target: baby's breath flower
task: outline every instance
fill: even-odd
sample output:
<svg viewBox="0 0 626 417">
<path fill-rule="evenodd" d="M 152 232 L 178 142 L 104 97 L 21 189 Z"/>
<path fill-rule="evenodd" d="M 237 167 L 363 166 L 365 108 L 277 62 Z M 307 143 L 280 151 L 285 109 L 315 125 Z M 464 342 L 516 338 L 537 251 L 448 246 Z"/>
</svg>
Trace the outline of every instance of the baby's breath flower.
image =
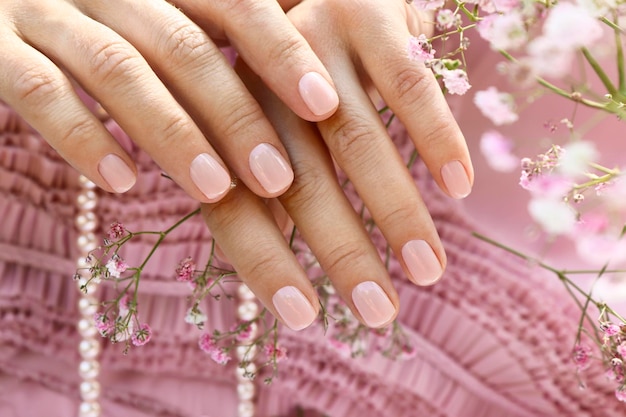
<svg viewBox="0 0 626 417">
<path fill-rule="evenodd" d="M 132 334 L 131 339 L 133 346 L 142 346 L 149 342 L 152 335 L 152 331 L 150 327 L 147 323 L 144 323 Z"/>
<path fill-rule="evenodd" d="M 463 95 L 471 88 L 466 72 L 462 69 L 458 69 L 450 70 L 444 69 L 442 72 L 443 82 L 446 88 L 450 94 Z"/>
<path fill-rule="evenodd" d="M 276 362 L 277 363 L 287 358 L 287 349 L 277 344 L 273 343 L 269 343 L 264 346 L 264 353 L 268 359 Z"/>
<path fill-rule="evenodd" d="M 127 232 L 123 224 L 117 221 L 110 225 L 108 230 L 107 235 L 110 240 L 115 241 L 119 239 L 124 236 Z"/>
<path fill-rule="evenodd" d="M 436 52 L 432 47 L 431 43 L 424 34 L 420 34 L 418 37 L 412 36 L 409 38 L 408 49 L 408 54 L 409 58 L 415 61 L 422 62 L 426 62 L 433 59 Z"/>
<path fill-rule="evenodd" d="M 500 92 L 494 87 L 490 87 L 486 90 L 478 91 L 474 97 L 474 102 L 484 116 L 488 118 L 496 125 L 510 124 L 518 120 L 518 116 L 515 111 L 515 105 L 513 97 L 509 94 Z"/>
<path fill-rule="evenodd" d="M 109 276 L 116 278 L 120 278 L 122 273 L 126 271 L 129 266 L 122 258 L 117 255 L 113 255 L 113 257 L 107 262 L 106 267 L 108 271 Z"/>
<path fill-rule="evenodd" d="M 590 366 L 591 362 L 592 351 L 590 347 L 586 344 L 582 343 L 578 343 L 574 348 L 572 354 L 572 359 L 578 370 L 581 371 L 586 369 Z"/>
<path fill-rule="evenodd" d="M 176 277 L 177 281 L 184 282 L 191 282 L 196 268 L 196 264 L 193 261 L 191 257 L 188 257 L 182 260 L 181 260 L 176 270 Z"/>
<path fill-rule="evenodd" d="M 204 324 L 208 318 L 196 305 L 187 311 L 185 318 L 185 323 L 193 324 L 201 328 Z"/>
</svg>

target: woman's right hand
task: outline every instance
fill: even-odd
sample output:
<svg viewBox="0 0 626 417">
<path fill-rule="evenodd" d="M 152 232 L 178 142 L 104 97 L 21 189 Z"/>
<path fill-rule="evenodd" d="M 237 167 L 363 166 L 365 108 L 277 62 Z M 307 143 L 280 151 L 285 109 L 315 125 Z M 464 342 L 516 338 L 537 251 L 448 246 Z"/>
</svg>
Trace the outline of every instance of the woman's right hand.
<svg viewBox="0 0 626 417">
<path fill-rule="evenodd" d="M 0 2 L 0 98 L 12 107 L 46 139 L 69 163 L 105 190 L 122 193 L 132 187 L 138 171 L 130 157 L 82 102 L 74 89 L 74 80 L 105 108 L 131 138 L 151 156 L 157 164 L 191 196 L 202 202 L 218 202 L 231 188 L 231 169 L 256 195 L 275 198 L 291 185 L 293 174 L 286 151 L 273 128 L 215 43 L 207 33 L 215 32 L 234 45 L 271 88 L 298 115 L 308 120 L 318 121 L 328 117 L 337 109 L 337 95 L 328 72 L 275 0 L 224 0 L 220 1 L 178 0 L 173 5 L 163 0 L 6 0 Z M 198 24 L 179 9 L 203 16 Z"/>
</svg>

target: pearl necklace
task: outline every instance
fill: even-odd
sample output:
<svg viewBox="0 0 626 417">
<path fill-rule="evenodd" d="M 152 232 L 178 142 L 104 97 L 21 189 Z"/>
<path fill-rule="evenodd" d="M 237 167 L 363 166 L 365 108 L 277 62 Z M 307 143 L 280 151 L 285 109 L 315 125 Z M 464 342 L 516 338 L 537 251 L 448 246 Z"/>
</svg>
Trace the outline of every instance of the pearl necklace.
<svg viewBox="0 0 626 417">
<path fill-rule="evenodd" d="M 100 417 L 102 410 L 100 399 L 101 388 L 98 379 L 100 368 L 99 356 L 101 351 L 100 336 L 94 322 L 94 316 L 97 312 L 99 303 L 96 296 L 97 286 L 93 281 L 89 282 L 89 263 L 86 256 L 98 247 L 98 240 L 94 233 L 99 224 L 95 212 L 98 202 L 96 185 L 81 174 L 79 178 L 80 190 L 76 202 L 78 210 L 74 221 L 78 231 L 77 243 L 79 254 L 77 261 L 79 297 L 78 308 L 80 316 L 77 326 L 81 338 L 78 348 L 81 359 L 78 370 L 81 380 L 79 387 L 81 399 L 78 411 L 78 417 Z M 236 367 L 238 404 L 237 411 L 239 417 L 255 417 L 256 384 L 244 375 L 244 369 Z M 237 317 L 242 321 L 253 320 L 258 314 L 259 308 L 254 294 L 243 282 L 237 289 L 238 300 Z M 247 352 L 247 359 L 253 362 L 256 351 L 245 345 L 251 342 L 258 335 L 258 327 L 253 323 L 248 339 L 242 340 L 236 350 L 237 358 L 242 361 Z M 256 372 L 255 363 L 250 363 L 246 370 L 250 372 Z"/>
</svg>

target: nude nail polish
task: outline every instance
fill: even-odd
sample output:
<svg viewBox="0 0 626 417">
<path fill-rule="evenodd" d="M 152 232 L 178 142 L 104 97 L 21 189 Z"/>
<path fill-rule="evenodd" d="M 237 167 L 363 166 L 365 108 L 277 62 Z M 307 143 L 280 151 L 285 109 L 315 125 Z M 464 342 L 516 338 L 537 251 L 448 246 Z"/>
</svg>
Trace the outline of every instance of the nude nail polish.
<svg viewBox="0 0 626 417">
<path fill-rule="evenodd" d="M 108 154 L 99 162 L 98 169 L 100 174 L 114 191 L 118 193 L 123 193 L 129 190 L 136 183 L 136 176 L 129 166 L 125 163 L 123 159 L 114 154 Z"/>
<path fill-rule="evenodd" d="M 310 326 L 317 316 L 317 313 L 309 301 L 300 290 L 293 286 L 286 286 L 279 289 L 273 296 L 272 301 L 276 310 L 286 325 L 293 330 L 300 330 Z"/>
<path fill-rule="evenodd" d="M 250 168 L 253 174 L 266 191 L 270 193 L 275 193 L 288 188 L 291 184 L 294 178 L 294 174 L 290 166 L 275 147 L 266 143 L 261 143 L 254 148 L 250 154 L 249 159 Z"/>
<path fill-rule="evenodd" d="M 366 281 L 359 284 L 353 289 L 352 296 L 353 301 L 356 308 L 365 322 L 370 327 L 375 328 L 380 327 L 390 322 L 396 313 L 395 307 L 382 288 L 377 283 L 370 281 Z"/>
<path fill-rule="evenodd" d="M 337 93 L 333 87 L 329 83 L 321 74 L 314 72 L 310 72 L 303 75 L 299 82 L 299 90 L 302 98 L 311 112 L 318 116 L 320 116 L 328 113 L 337 107 L 339 100 Z"/>
<path fill-rule="evenodd" d="M 422 285 L 427 285 L 435 282 L 441 277 L 443 270 L 439 260 L 429 244 L 423 240 L 413 240 L 406 243 L 402 248 L 401 253 L 406 266 L 409 271 L 411 280 L 417 284 Z"/>
<path fill-rule="evenodd" d="M 443 181 L 449 193 L 453 198 L 460 199 L 467 197 L 471 191 L 471 185 L 467 174 L 463 165 L 460 161 L 456 160 L 446 163 L 441 169 L 441 173 Z"/>
<path fill-rule="evenodd" d="M 190 166 L 190 176 L 192 180 L 201 192 L 210 200 L 215 200 L 227 193 L 230 189 L 231 185 L 231 178 L 229 174 L 213 157 L 206 153 L 202 153 L 195 157 Z"/>
</svg>

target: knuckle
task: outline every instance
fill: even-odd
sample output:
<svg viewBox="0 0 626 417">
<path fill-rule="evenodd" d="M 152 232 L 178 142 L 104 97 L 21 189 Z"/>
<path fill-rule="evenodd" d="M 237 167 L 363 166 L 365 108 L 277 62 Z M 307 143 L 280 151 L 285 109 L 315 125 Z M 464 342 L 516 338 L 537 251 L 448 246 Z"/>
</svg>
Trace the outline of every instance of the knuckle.
<svg viewBox="0 0 626 417">
<path fill-rule="evenodd" d="M 89 138 L 93 138 L 95 135 L 96 127 L 92 121 L 88 119 L 83 119 L 74 122 L 71 126 L 67 127 L 61 134 L 59 138 L 59 146 L 71 146 L 75 148 L 79 147 Z"/>
<path fill-rule="evenodd" d="M 302 39 L 294 36 L 288 36 L 286 38 L 272 44 L 269 49 L 267 57 L 270 63 L 278 63 L 283 66 L 286 63 L 292 62 L 293 58 L 298 56 L 298 51 L 304 48 Z"/>
<path fill-rule="evenodd" d="M 190 137 L 192 134 L 191 122 L 188 118 L 181 114 L 175 114 L 164 119 L 166 121 L 160 129 L 160 142 L 161 146 L 166 147 L 170 145 L 175 146 L 185 139 Z"/>
<path fill-rule="evenodd" d="M 359 159 L 364 156 L 367 151 L 376 140 L 376 133 L 370 121 L 358 115 L 345 115 L 348 117 L 344 117 L 330 128 L 328 136 L 331 143 L 331 148 L 337 156 L 347 159 Z"/>
<path fill-rule="evenodd" d="M 222 132 L 225 138 L 232 138 L 246 135 L 254 125 L 264 118 L 263 114 L 259 106 L 254 101 L 243 98 L 234 100 L 231 106 L 236 110 L 227 113 L 222 120 L 223 131 Z"/>
<path fill-rule="evenodd" d="M 320 259 L 320 262 L 325 270 L 332 276 L 333 271 L 340 271 L 346 269 L 351 269 L 353 265 L 357 264 L 365 257 L 369 255 L 367 248 L 367 246 L 360 242 L 356 241 L 354 242 L 348 241 L 335 246 L 332 251 L 329 252 L 325 260 Z"/>
<path fill-rule="evenodd" d="M 35 106 L 39 107 L 57 99 L 57 94 L 65 87 L 65 83 L 60 78 L 56 77 L 52 73 L 33 68 L 29 68 L 22 72 L 19 77 L 15 80 L 14 91 L 17 100 L 22 102 L 28 106 Z"/>
<path fill-rule="evenodd" d="M 88 63 L 90 72 L 101 82 L 108 82 L 120 78 L 126 79 L 134 73 L 138 67 L 139 56 L 127 45 L 122 42 L 116 41 L 112 42 L 108 42 L 95 46 L 94 51 L 90 58 Z"/>
<path fill-rule="evenodd" d="M 392 83 L 391 88 L 400 100 L 412 102 L 416 101 L 422 97 L 427 88 L 428 81 L 427 76 L 425 71 L 420 71 L 417 66 L 409 65 L 403 68 L 391 79 Z"/>
<path fill-rule="evenodd" d="M 278 199 L 289 207 L 290 211 L 301 210 L 316 212 L 318 207 L 327 207 L 332 206 L 329 202 L 330 197 L 327 174 L 314 161 L 307 160 L 300 162 L 294 166 L 295 172 L 294 180 L 290 188 Z"/>
<path fill-rule="evenodd" d="M 175 26 L 166 34 L 162 44 L 162 48 L 167 59 L 177 63 L 181 62 L 191 64 L 197 63 L 198 59 L 210 54 L 213 50 L 218 51 L 213 46 L 210 40 L 203 31 L 191 23 L 184 22 Z"/>
</svg>

